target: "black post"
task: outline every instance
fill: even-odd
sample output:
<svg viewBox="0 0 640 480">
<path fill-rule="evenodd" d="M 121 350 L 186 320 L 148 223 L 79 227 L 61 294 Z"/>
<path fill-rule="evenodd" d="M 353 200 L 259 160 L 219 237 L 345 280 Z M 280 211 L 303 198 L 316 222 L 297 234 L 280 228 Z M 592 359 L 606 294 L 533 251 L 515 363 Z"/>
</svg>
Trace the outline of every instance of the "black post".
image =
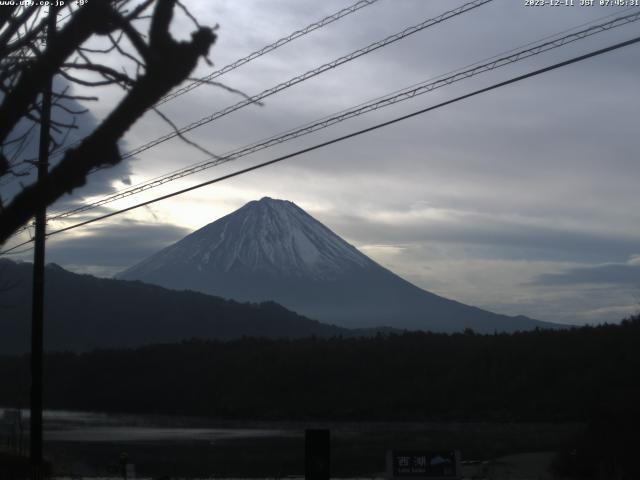
<svg viewBox="0 0 640 480">
<path fill-rule="evenodd" d="M 305 432 L 305 480 L 330 480 L 330 430 L 326 429 L 307 429 Z"/>
<path fill-rule="evenodd" d="M 33 277 L 32 306 L 31 357 L 30 424 L 30 462 L 32 469 L 32 480 L 39 480 L 43 473 L 43 425 L 42 421 L 43 403 L 43 333 L 44 287 L 45 240 L 46 230 L 46 206 L 42 205 L 35 215 L 35 243 Z M 43 181 L 48 173 L 48 157 L 50 141 L 50 123 L 52 92 L 52 78 L 49 78 L 42 92 L 42 102 L 39 144 L 38 173 L 38 182 Z M 49 48 L 55 32 L 57 11 L 54 7 L 50 5 L 48 15 L 47 48 Z"/>
</svg>

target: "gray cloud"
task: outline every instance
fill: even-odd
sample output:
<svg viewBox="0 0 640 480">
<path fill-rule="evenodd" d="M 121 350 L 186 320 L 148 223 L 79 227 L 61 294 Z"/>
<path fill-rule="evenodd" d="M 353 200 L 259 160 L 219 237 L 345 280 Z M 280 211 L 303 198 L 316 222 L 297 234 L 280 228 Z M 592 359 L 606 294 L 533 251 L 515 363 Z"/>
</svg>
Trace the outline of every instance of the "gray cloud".
<svg viewBox="0 0 640 480">
<path fill-rule="evenodd" d="M 334 214 L 326 217 L 327 222 L 343 235 L 359 243 L 401 244 L 406 243 L 434 243 L 450 245 L 461 244 L 473 249 L 478 258 L 499 258 L 539 260 L 584 261 L 601 262 L 613 258 L 624 260 L 637 251 L 640 244 L 640 234 L 604 232 L 584 226 L 566 225 L 553 226 L 553 222 L 547 222 L 534 218 L 521 217 L 512 218 L 486 213 L 435 209 L 432 213 L 428 210 L 417 211 L 416 215 L 407 217 L 406 212 L 388 210 L 384 212 L 384 219 L 344 214 Z"/>
<path fill-rule="evenodd" d="M 640 290 L 640 264 L 609 264 L 602 265 L 573 268 L 561 273 L 540 275 L 531 283 L 535 285 L 551 286 L 556 285 L 584 285 L 588 284 L 607 285 L 622 285 L 634 287 Z"/>
<path fill-rule="evenodd" d="M 48 242 L 47 251 L 47 262 L 54 262 L 80 273 L 92 273 L 101 276 L 110 276 L 134 264 L 188 234 L 188 230 L 178 226 L 162 223 L 145 223 L 127 219 L 108 224 L 93 226 L 84 230 L 81 236 L 72 236 L 65 238 L 53 236 Z"/>
</svg>

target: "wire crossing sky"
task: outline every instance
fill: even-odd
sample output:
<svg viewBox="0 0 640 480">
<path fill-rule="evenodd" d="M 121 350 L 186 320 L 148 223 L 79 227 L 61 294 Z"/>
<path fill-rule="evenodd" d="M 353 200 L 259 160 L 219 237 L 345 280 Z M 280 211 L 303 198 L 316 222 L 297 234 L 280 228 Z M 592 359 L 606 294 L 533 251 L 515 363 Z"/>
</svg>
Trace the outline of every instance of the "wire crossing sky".
<svg viewBox="0 0 640 480">
<path fill-rule="evenodd" d="M 475 0 L 434 17 L 370 44 L 322 65 L 261 92 L 189 124 L 181 128 L 176 132 L 171 132 L 125 153 L 121 156 L 124 159 L 130 158 L 171 139 L 214 121 L 247 106 L 258 103 L 268 97 L 356 59 L 421 31 L 474 9 L 494 0 Z"/>
<path fill-rule="evenodd" d="M 494 0 L 473 0 L 454 9 L 446 11 L 435 17 L 427 19 L 420 23 L 406 28 L 398 32 L 313 69 L 254 95 L 207 116 L 197 121 L 159 137 L 121 155 L 123 160 L 133 157 L 147 150 L 167 141 L 180 136 L 194 129 L 205 125 L 247 106 L 254 104 L 259 104 L 262 100 L 286 89 L 310 79 L 360 57 L 387 46 L 407 37 L 488 3 Z M 204 81 L 197 81 L 198 86 Z M 224 73 L 233 69 L 229 68 Z M 79 141 L 70 146 L 80 143 Z M 207 81 L 212 79 L 207 77 Z"/>
<path fill-rule="evenodd" d="M 398 32 L 313 69 L 236 103 L 183 127 L 159 137 L 121 155 L 123 160 L 133 157 L 147 150 L 167 141 L 180 136 L 194 129 L 210 123 L 220 118 L 247 106 L 254 104 L 258 104 L 264 99 L 291 87 L 360 57 L 382 48 L 416 33 L 474 9 L 494 0 L 474 0 L 460 6 Z M 287 41 L 279 41 L 229 65 L 214 73 L 177 91 L 175 96 L 168 96 L 155 105 L 159 105 L 240 66 L 302 35 L 295 31 Z M 348 8 L 326 19 L 310 26 L 300 32 L 307 33 L 330 23 L 329 19 L 333 18 L 333 21 L 373 2 L 357 2 L 357 8 Z M 62 154 L 64 150 L 60 150 L 54 157 Z M 77 145 L 81 141 L 76 141 L 70 147 Z M 348 12 L 338 16 L 343 11 Z"/>
<path fill-rule="evenodd" d="M 528 73 L 455 98 L 447 101 L 364 129 L 276 158 L 206 182 L 132 206 L 92 219 L 46 233 L 50 236 L 66 232 L 115 216 L 198 189 L 284 161 L 315 150 L 359 136 L 432 111 L 475 96 L 561 68 L 594 57 L 640 42 L 640 36 L 623 42 Z M 30 240 L 0 253 L 0 255 L 10 253 L 20 247 L 34 241 Z"/>
<path fill-rule="evenodd" d="M 361 0 L 348 7 L 340 10 L 324 18 L 290 34 L 268 45 L 213 72 L 170 93 L 161 99 L 156 105 L 161 105 L 191 91 L 196 88 L 229 72 L 245 64 L 277 49 L 296 39 L 316 30 L 332 23 L 365 7 L 369 6 L 379 0 Z"/>
<path fill-rule="evenodd" d="M 488 62 L 476 64 L 470 68 L 460 70 L 453 74 L 417 85 L 375 100 L 276 136 L 261 142 L 254 143 L 181 170 L 157 178 L 152 181 L 129 188 L 95 202 L 64 212 L 50 215 L 49 221 L 62 219 L 130 196 L 201 171 L 211 168 L 256 152 L 274 145 L 285 142 L 361 115 L 404 101 L 464 79 L 508 65 L 608 30 L 640 20 L 640 12 L 631 14 L 610 20 L 549 41 L 539 42 L 528 48 L 515 51 L 508 55 L 497 55 Z"/>
<path fill-rule="evenodd" d="M 223 75 L 281 47 L 296 39 L 330 24 L 365 7 L 369 6 L 380 0 L 359 0 L 351 6 L 344 8 L 286 36 L 279 39 L 274 42 L 259 49 L 213 72 L 171 92 L 157 102 L 154 106 L 159 106 L 176 98 Z M 82 140 L 78 140 L 66 148 L 70 148 L 79 144 Z M 62 154 L 63 149 L 55 154 L 58 156 Z"/>
</svg>

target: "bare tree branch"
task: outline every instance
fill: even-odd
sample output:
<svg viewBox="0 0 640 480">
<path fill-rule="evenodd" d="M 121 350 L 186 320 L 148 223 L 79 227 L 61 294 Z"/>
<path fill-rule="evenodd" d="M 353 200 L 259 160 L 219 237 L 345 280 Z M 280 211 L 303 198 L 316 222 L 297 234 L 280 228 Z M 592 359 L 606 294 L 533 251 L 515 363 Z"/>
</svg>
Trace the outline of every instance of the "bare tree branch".
<svg viewBox="0 0 640 480">
<path fill-rule="evenodd" d="M 175 123 L 174 123 L 164 114 L 157 108 L 154 107 L 153 110 L 157 115 L 161 117 L 164 121 L 170 125 L 176 134 L 181 140 L 197 149 L 205 154 L 210 157 L 217 158 L 221 157 L 215 154 L 203 147 L 197 143 L 189 139 L 183 134 Z"/>
<path fill-rule="evenodd" d="M 54 45 L 49 45 L 43 55 L 34 62 L 30 69 L 23 71 L 11 94 L 6 96 L 0 107 L 0 144 L 4 141 L 20 119 L 26 114 L 30 105 L 34 103 L 46 81 L 58 72 L 62 63 L 70 56 L 77 47 L 83 43 L 94 33 L 102 27 L 101 22 L 112 14 L 112 6 L 108 0 L 94 0 L 86 4 L 74 14 L 62 30 L 56 34 L 56 41 Z"/>
<path fill-rule="evenodd" d="M 61 160 L 50 172 L 44 181 L 24 188 L 0 213 L 0 244 L 29 220 L 40 206 L 50 204 L 62 196 L 85 184 L 88 173 L 95 169 L 119 163 L 121 158 L 117 142 L 138 119 L 161 98 L 187 78 L 196 66 L 199 58 L 205 58 L 216 37 L 211 28 L 200 28 L 193 33 L 190 42 L 178 42 L 168 32 L 177 0 L 156 0 L 147 41 L 129 23 L 154 2 L 143 2 L 144 8 L 137 8 L 126 17 L 118 10 L 129 2 L 112 2 L 108 0 L 92 0 L 75 12 L 70 20 L 57 35 L 56 40 L 33 64 L 29 70 L 20 73 L 20 77 L 0 106 L 0 143 L 1 145 L 21 118 L 30 117 L 37 121 L 37 96 L 47 78 L 59 73 L 75 82 L 90 85 L 119 83 L 128 89 L 120 102 L 99 126 L 75 148 L 68 149 Z M 119 28 L 132 43 L 142 58 L 144 70 L 138 78 L 134 79 L 108 67 L 92 63 L 84 56 L 85 63 L 66 60 L 93 34 L 110 35 Z M 93 82 L 79 79 L 69 74 L 69 70 L 87 70 L 103 76 L 106 80 Z M 57 121 L 53 124 L 69 129 L 76 124 Z M 59 98 L 70 97 L 63 93 Z M 54 146 L 62 142 L 55 141 Z"/>
</svg>

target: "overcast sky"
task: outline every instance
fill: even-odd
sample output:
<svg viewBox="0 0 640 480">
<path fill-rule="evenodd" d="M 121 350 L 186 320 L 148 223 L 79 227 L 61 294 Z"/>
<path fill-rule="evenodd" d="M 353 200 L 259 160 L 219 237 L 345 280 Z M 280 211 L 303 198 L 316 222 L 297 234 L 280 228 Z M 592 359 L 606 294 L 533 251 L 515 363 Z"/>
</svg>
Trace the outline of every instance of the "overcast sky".
<svg viewBox="0 0 640 480">
<path fill-rule="evenodd" d="M 376 261 L 424 289 L 449 298 L 504 314 L 522 314 L 542 320 L 581 324 L 615 321 L 636 312 L 640 293 L 640 213 L 639 110 L 640 47 L 635 45 L 469 99 L 351 140 L 70 233 L 51 238 L 46 259 L 72 270 L 109 276 L 254 199 L 266 196 L 291 200 Z M 391 92 L 608 15 L 624 15 L 635 11 L 618 7 L 554 6 L 528 7 L 523 0 L 497 0 L 418 33 L 266 99 L 263 106 L 250 106 L 191 132 L 188 137 L 215 153 L 223 153 Z M 218 79 L 251 95 L 464 3 L 452 0 L 380 0 L 374 4 L 291 43 Z M 215 177 L 434 104 L 511 77 L 639 35 L 639 21 L 489 73 L 483 74 L 305 137 L 109 205 L 115 209 Z M 345 0 L 242 0 L 186 0 L 201 24 L 219 24 L 219 38 L 210 55 L 217 69 L 354 2 Z M 91 199 L 205 159 L 206 155 L 177 139 L 145 152 L 115 169 L 101 172 L 79 195 Z M 160 108 L 180 127 L 242 99 L 214 86 L 202 86 Z M 150 113 L 124 139 L 122 150 L 138 146 L 170 130 L 157 115 Z M 103 90 L 90 118 L 85 115 L 83 129 L 88 132 L 119 98 L 116 90 Z M 185 17 L 175 18 L 173 33 L 186 37 L 194 27 Z M 195 75 L 205 75 L 213 69 L 202 62 Z M 66 207 L 77 198 L 65 199 L 58 208 Z"/>
</svg>

